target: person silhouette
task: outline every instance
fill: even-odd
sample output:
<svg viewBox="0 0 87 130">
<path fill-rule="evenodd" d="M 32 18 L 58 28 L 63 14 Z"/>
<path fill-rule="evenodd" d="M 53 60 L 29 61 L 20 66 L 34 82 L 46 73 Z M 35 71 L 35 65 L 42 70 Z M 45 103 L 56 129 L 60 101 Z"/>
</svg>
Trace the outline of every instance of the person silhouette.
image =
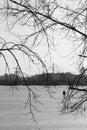
<svg viewBox="0 0 87 130">
<path fill-rule="evenodd" d="M 67 92 L 63 91 L 63 97 L 65 97 L 66 93 Z"/>
</svg>

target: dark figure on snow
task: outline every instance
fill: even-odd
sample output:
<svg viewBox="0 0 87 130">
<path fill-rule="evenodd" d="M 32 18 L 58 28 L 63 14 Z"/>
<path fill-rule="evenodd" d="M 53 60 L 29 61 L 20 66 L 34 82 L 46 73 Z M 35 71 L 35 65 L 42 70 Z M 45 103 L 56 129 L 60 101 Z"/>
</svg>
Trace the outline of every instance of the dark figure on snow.
<svg viewBox="0 0 87 130">
<path fill-rule="evenodd" d="M 63 91 L 63 97 L 65 98 L 66 93 L 67 92 Z"/>
</svg>

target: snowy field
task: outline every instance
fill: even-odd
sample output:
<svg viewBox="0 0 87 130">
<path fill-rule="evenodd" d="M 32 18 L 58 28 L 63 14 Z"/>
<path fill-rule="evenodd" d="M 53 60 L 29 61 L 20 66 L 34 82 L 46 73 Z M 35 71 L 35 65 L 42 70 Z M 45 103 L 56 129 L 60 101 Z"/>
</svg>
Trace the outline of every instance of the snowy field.
<svg viewBox="0 0 87 130">
<path fill-rule="evenodd" d="M 25 86 L 21 86 L 17 88 L 19 88 L 19 90 L 14 89 L 13 93 L 9 86 L 0 86 L 0 130 L 87 130 L 87 117 L 84 117 L 80 115 L 76 116 L 70 115 L 60 115 L 59 111 L 58 110 L 58 104 L 59 100 L 55 101 L 55 100 L 49 98 L 48 93 L 40 86 L 36 86 L 36 91 L 41 95 L 40 100 L 43 104 L 44 105 L 39 105 L 38 108 L 41 111 L 39 112 L 35 112 L 35 117 L 37 121 L 37 123 L 36 123 L 32 121 L 30 116 L 27 114 L 25 114 L 29 111 L 25 109 L 24 108 L 27 97 L 27 90 Z M 62 97 L 62 89 L 58 89 L 58 94 L 57 92 L 56 97 L 59 96 L 59 99 L 63 98 Z"/>
</svg>

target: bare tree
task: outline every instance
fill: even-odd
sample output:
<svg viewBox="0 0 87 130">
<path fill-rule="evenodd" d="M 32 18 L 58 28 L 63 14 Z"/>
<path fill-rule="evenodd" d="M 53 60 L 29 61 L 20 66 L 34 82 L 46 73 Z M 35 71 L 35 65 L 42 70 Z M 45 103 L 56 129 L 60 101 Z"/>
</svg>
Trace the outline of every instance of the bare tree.
<svg viewBox="0 0 87 130">
<path fill-rule="evenodd" d="M 13 30 L 16 26 L 27 27 L 29 33 L 25 34 L 19 34 L 14 32 L 14 35 L 20 40 L 20 44 L 11 42 L 5 42 L 7 41 L 1 39 L 1 45 L 0 53 L 3 57 L 5 61 L 6 67 L 7 67 L 9 72 L 10 72 L 9 66 L 7 62 L 6 58 L 3 52 L 7 51 L 12 55 L 16 62 L 23 77 L 24 77 L 24 75 L 21 69 L 19 62 L 14 53 L 15 50 L 20 51 L 26 55 L 34 64 L 36 59 L 39 60 L 43 67 L 46 68 L 45 64 L 44 63 L 40 57 L 34 52 L 32 48 L 38 46 L 43 43 L 43 38 L 44 40 L 44 44 L 46 44 L 48 48 L 48 53 L 51 57 L 50 49 L 54 48 L 55 46 L 53 34 L 54 36 L 55 32 L 59 34 L 60 30 L 65 37 L 70 39 L 76 45 L 76 49 L 73 50 L 78 52 L 78 59 L 80 56 L 80 62 L 79 67 L 81 68 L 83 65 L 85 60 L 87 47 L 86 43 L 87 35 L 86 28 L 87 30 L 87 4 L 86 0 L 68 1 L 69 0 L 64 1 L 56 0 L 4 0 L 1 9 L 0 9 L 3 15 L 6 19 L 9 31 Z M 68 85 L 67 91 L 62 102 L 62 110 L 60 110 L 64 113 L 79 112 L 85 111 L 87 106 L 86 107 L 87 95 L 87 88 L 85 87 L 83 88 L 80 86 L 78 84 L 81 78 L 87 69 L 84 69 L 84 70 L 80 75 L 76 77 L 72 83 Z M 38 101 L 36 96 L 32 89 L 28 86 L 27 86 L 29 93 L 27 104 L 28 102 L 30 105 L 30 112 L 33 116 L 32 106 L 35 110 L 35 106 L 32 105 L 32 98 L 31 98 L 33 95 L 33 99 Z M 76 85 L 73 85 L 75 81 Z"/>
</svg>

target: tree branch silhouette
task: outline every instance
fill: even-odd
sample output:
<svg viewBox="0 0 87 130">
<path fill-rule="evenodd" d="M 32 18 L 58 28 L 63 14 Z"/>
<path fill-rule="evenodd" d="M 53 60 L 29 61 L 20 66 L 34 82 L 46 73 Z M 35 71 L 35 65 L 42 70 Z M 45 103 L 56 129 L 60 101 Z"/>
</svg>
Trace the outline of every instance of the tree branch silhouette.
<svg viewBox="0 0 87 130">
<path fill-rule="evenodd" d="M 85 61 L 86 56 L 87 52 L 87 23 L 87 9 L 86 4 L 87 6 L 86 0 L 82 1 L 83 0 L 78 0 L 77 2 L 73 1 L 72 0 L 70 4 L 68 1 L 64 4 L 64 1 L 59 2 L 61 1 L 52 0 L 48 1 L 46 0 L 42 2 L 41 0 L 37 0 L 36 2 L 32 0 L 32 2 L 28 0 L 4 0 L 4 6 L 0 9 L 4 11 L 3 16 L 6 18 L 8 27 L 9 27 L 10 32 L 17 25 L 21 26 L 22 27 L 27 26 L 25 27 L 29 28 L 29 32 L 26 34 L 15 34 L 15 31 L 14 33 L 16 37 L 20 39 L 20 44 L 13 43 L 12 42 L 11 47 L 6 47 L 10 44 L 6 42 L 2 42 L 2 48 L 0 48 L 0 53 L 3 57 L 5 61 L 6 65 L 9 71 L 9 67 L 3 52 L 6 51 L 10 53 L 15 60 L 21 72 L 23 77 L 25 77 L 24 76 L 18 61 L 14 53 L 14 51 L 20 51 L 26 55 L 31 61 L 32 63 L 36 63 L 32 59 L 37 60 L 41 63 L 43 68 L 47 67 L 38 54 L 33 51 L 33 47 L 38 47 L 43 44 L 43 40 L 46 47 L 47 45 L 49 55 L 51 56 L 50 50 L 54 48 L 55 48 L 54 38 L 53 37 L 54 33 L 59 31 L 60 29 L 62 33 L 66 38 L 70 38 L 70 42 L 72 40 L 77 47 L 76 51 L 79 53 L 78 58 L 79 56 L 81 61 L 79 65 L 79 69 L 81 68 Z M 61 110 L 63 113 L 82 112 L 86 111 L 87 105 L 86 100 L 87 102 L 87 91 L 86 87 L 80 86 L 79 85 L 80 80 L 84 75 L 87 69 L 87 67 L 86 69 L 78 75 L 77 75 L 73 81 L 74 82 L 69 83 L 65 97 L 62 101 L 62 110 Z M 30 112 L 33 116 L 32 108 L 33 106 L 31 102 L 32 100 L 31 95 L 35 96 L 32 89 L 32 92 L 29 86 L 27 86 L 29 93 L 28 100 L 30 104 Z M 48 89 L 50 93 L 49 86 L 48 88 Z M 47 73 L 47 69 L 45 69 L 46 71 Z"/>
</svg>

